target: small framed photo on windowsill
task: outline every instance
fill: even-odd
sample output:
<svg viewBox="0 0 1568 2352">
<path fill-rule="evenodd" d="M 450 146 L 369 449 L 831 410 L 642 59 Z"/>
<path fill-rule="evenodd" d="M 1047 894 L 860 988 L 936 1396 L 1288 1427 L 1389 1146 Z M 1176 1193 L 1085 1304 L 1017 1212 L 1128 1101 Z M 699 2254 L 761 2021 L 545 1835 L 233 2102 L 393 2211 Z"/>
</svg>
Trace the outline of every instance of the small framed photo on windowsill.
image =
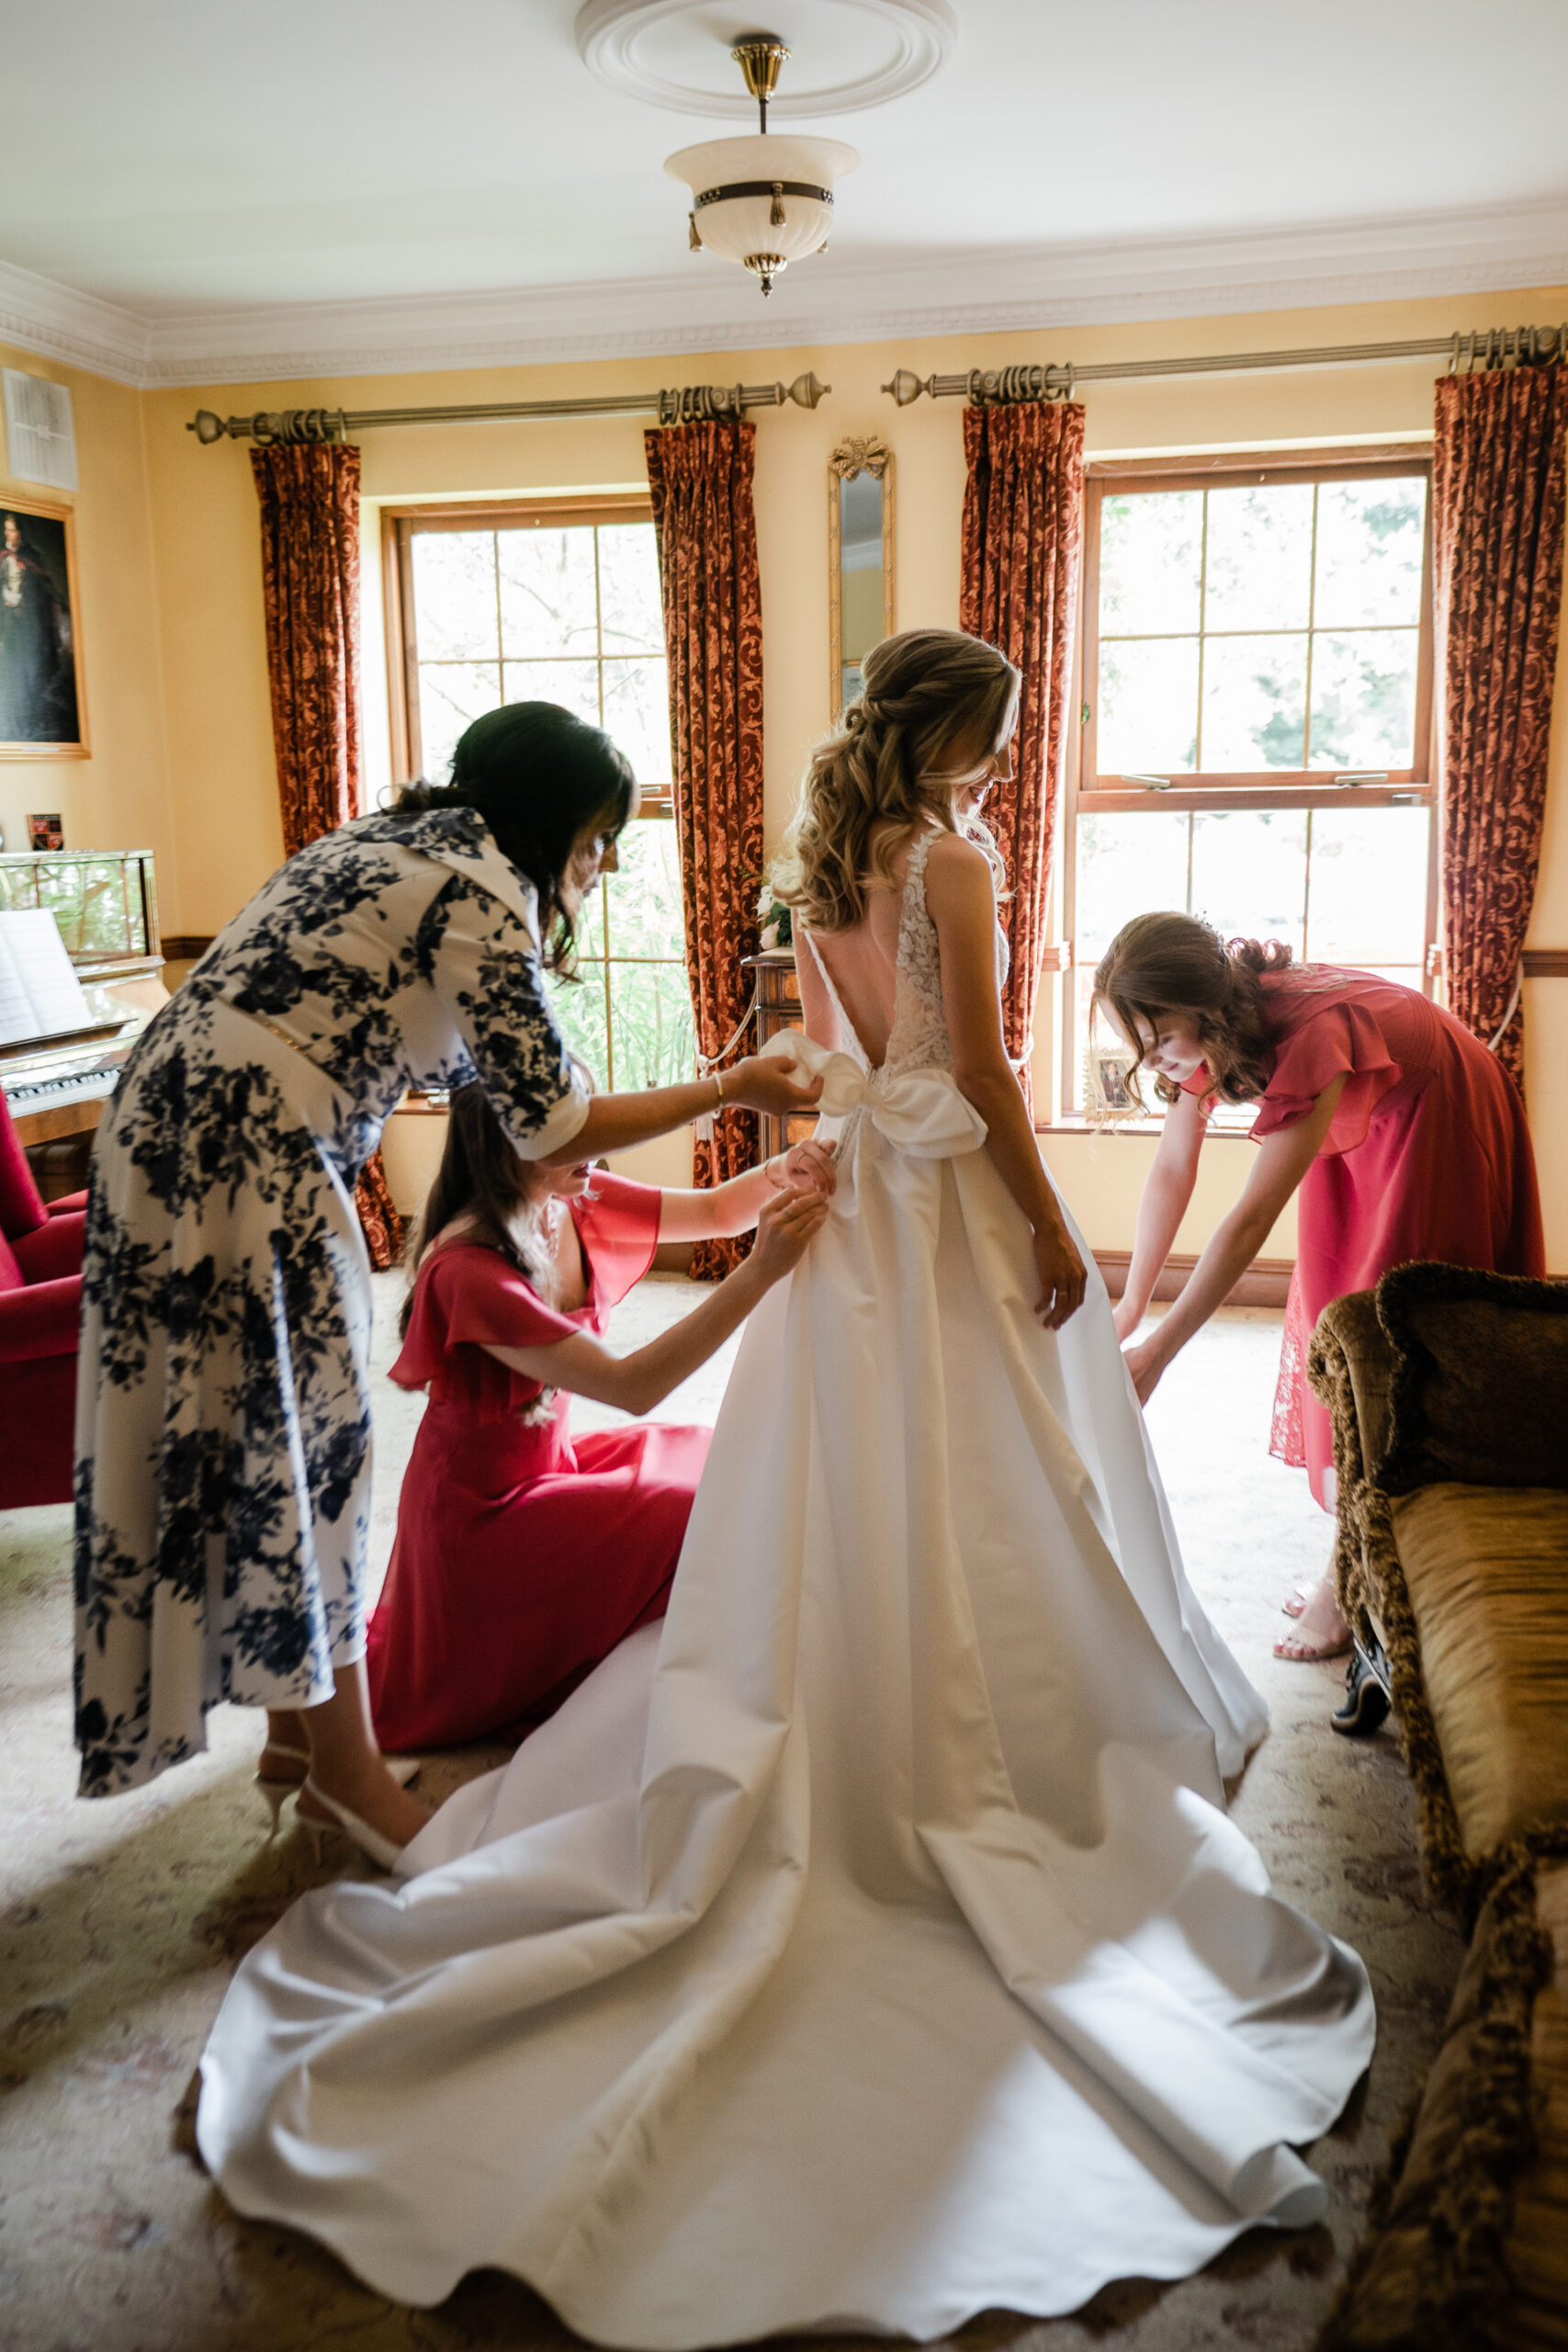
<svg viewBox="0 0 1568 2352">
<path fill-rule="evenodd" d="M 29 813 L 26 818 L 29 851 L 36 853 L 62 852 L 64 844 L 62 815 L 57 813 Z"/>
<path fill-rule="evenodd" d="M 1127 1083 L 1133 1061 L 1125 1051 L 1092 1046 L 1085 1055 L 1085 1097 L 1089 1119 L 1097 1125 L 1138 1119 L 1148 1115 L 1145 1106 L 1134 1098 Z"/>
</svg>

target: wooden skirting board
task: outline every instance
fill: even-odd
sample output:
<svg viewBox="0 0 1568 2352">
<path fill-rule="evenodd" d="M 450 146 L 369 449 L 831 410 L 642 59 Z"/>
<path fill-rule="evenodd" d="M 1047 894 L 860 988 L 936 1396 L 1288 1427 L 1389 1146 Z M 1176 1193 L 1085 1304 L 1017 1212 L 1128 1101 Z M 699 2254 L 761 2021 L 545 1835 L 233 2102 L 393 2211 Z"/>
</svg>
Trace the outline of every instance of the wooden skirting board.
<svg viewBox="0 0 1568 2352">
<path fill-rule="evenodd" d="M 1294 1263 L 1288 1259 L 1257 1259 L 1229 1293 L 1225 1303 L 1231 1306 L 1283 1308 Z M 1179 1295 L 1198 1262 L 1194 1254 L 1172 1253 L 1153 1292 L 1156 1301 L 1170 1301 Z M 1121 1298 L 1131 1261 L 1131 1251 L 1098 1250 L 1093 1253 L 1112 1298 Z"/>
</svg>

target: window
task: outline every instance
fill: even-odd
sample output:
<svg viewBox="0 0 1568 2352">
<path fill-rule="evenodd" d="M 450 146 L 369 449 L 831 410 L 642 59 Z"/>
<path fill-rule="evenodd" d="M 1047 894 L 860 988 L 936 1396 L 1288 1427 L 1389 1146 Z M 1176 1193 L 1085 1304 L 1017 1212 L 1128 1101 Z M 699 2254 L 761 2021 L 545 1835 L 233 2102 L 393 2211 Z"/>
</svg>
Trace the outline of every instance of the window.
<svg viewBox="0 0 1568 2352">
<path fill-rule="evenodd" d="M 621 838 L 617 868 L 603 877 L 578 926 L 578 981 L 553 988 L 563 1031 L 604 1087 L 635 1090 L 688 1079 L 694 1066 L 694 1036 L 687 979 L 673 812 L 667 679 L 655 535 L 646 499 L 573 507 L 424 509 L 389 516 L 389 633 L 394 647 L 394 759 L 405 774 L 443 781 L 457 739 L 473 719 L 508 701 L 548 700 L 604 727 L 629 758 L 643 792 L 638 814 Z"/>
<path fill-rule="evenodd" d="M 1076 970 L 1066 1010 L 1064 1112 L 1082 1111 L 1093 967 L 1121 925 L 1137 912 L 1165 908 L 1202 914 L 1224 933 L 1282 939 L 1301 959 L 1374 969 L 1425 986 L 1435 916 L 1429 753 L 1431 640 L 1427 459 L 1412 454 L 1357 461 L 1201 461 L 1201 472 L 1092 468 L 1087 493 L 1080 763 L 1066 805 L 1066 922 Z"/>
</svg>

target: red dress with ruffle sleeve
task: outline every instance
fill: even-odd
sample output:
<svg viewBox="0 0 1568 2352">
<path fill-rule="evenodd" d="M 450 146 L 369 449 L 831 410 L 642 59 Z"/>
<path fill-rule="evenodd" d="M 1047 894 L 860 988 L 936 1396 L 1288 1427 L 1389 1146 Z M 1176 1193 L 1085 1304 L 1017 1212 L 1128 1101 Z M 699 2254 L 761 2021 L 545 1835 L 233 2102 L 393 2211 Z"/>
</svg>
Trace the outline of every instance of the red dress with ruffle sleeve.
<svg viewBox="0 0 1568 2352">
<path fill-rule="evenodd" d="M 1319 966 L 1260 976 L 1266 1015 L 1275 1041 L 1275 1064 L 1250 1135 L 1257 1142 L 1307 1117 L 1318 1095 L 1339 1075 L 1346 1079 L 1330 1129 L 1299 1189 L 1297 1256 L 1288 1301 L 1271 1442 L 1276 1456 L 1308 1469 L 1313 1495 L 1325 1508 L 1333 1508 L 1331 1425 L 1304 1376 L 1308 1344 L 1320 1313 L 1335 1298 L 1372 1286 L 1393 1266 L 1416 1259 L 1531 1276 L 1546 1271 L 1536 1174 L 1521 1098 L 1495 1056 L 1458 1020 L 1414 989 L 1365 973 Z"/>
<path fill-rule="evenodd" d="M 386 1750 L 422 1749 L 525 1733 L 545 1718 L 628 1633 L 663 1614 L 711 1435 L 708 1429 L 645 1424 L 569 1436 L 569 1398 L 512 1371 L 487 1351 L 487 1343 L 517 1348 L 547 1346 L 581 1331 L 602 1334 L 610 1310 L 648 1271 L 658 1233 L 659 1189 L 597 1173 L 592 1195 L 571 1204 L 591 1285 L 584 1306 L 565 1313 L 548 1307 L 505 1257 L 486 1247 L 449 1242 L 427 1257 L 416 1280 L 407 1336 L 391 1379 L 429 1393 L 400 1494 L 396 1541 L 384 1589 L 367 1632 L 367 1670 L 376 1732 Z"/>
</svg>

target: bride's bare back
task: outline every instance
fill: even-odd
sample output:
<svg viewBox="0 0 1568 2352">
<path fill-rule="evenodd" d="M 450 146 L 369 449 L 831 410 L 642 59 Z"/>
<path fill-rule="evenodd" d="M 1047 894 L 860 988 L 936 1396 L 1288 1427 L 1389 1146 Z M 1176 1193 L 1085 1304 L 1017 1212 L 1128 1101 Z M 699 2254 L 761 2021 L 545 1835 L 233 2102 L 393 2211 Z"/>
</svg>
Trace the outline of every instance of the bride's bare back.
<svg viewBox="0 0 1568 2352">
<path fill-rule="evenodd" d="M 893 884 L 866 883 L 866 911 L 857 925 L 825 936 L 812 931 L 809 944 L 826 968 L 844 1013 L 869 1062 L 874 1067 L 884 1062 L 895 1023 L 902 898 L 912 842 L 907 839 L 892 859 Z M 808 956 L 798 959 L 804 1012 L 808 1033 L 829 1046 L 847 1046 L 852 1041 L 838 1035 L 838 1021 L 826 991 L 815 987 Z"/>
</svg>

